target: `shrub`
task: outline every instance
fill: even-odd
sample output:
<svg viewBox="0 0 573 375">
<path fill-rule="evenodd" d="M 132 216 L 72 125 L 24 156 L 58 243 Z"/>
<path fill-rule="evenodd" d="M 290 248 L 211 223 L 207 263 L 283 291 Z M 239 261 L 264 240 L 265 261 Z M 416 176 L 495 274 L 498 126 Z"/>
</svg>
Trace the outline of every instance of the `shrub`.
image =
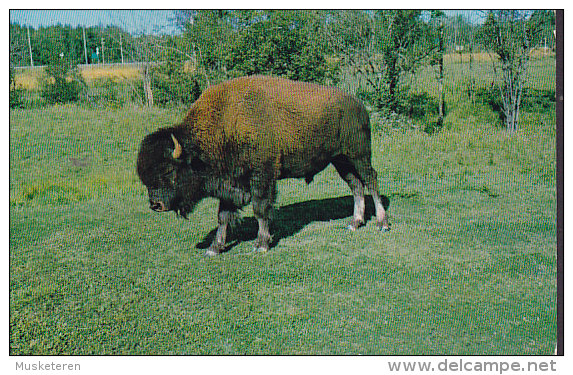
<svg viewBox="0 0 573 375">
<path fill-rule="evenodd" d="M 555 104 L 555 91 L 551 90 L 539 90 L 527 87 L 523 89 L 520 107 L 521 111 L 534 112 L 544 112 L 551 109 Z M 475 96 L 478 102 L 489 106 L 493 112 L 497 114 L 500 126 L 505 125 L 505 114 L 503 108 L 502 96 L 500 90 L 497 86 L 492 86 L 489 88 L 481 88 L 477 90 Z"/>
<path fill-rule="evenodd" d="M 162 105 L 167 105 L 171 104 L 189 106 L 200 96 L 201 92 L 198 77 L 194 74 L 187 73 L 183 71 L 183 66 L 182 64 L 174 69 L 170 69 L 163 66 L 158 66 L 153 73 L 152 78 L 152 84 L 154 100 L 155 104 Z"/>
<path fill-rule="evenodd" d="M 9 86 L 10 84 L 9 93 L 9 100 L 10 108 L 24 108 L 23 93 L 23 89 L 16 87 L 15 79 L 15 75 L 14 68 L 10 65 L 9 72 Z"/>
<path fill-rule="evenodd" d="M 555 90 L 539 90 L 527 87 L 523 89 L 521 108 L 527 111 L 534 112 L 541 112 L 549 110 L 554 108 L 556 96 L 555 98 Z"/>
<path fill-rule="evenodd" d="M 399 86 L 394 98 L 396 109 L 395 113 L 390 110 L 390 103 L 391 99 L 388 91 L 382 87 L 377 91 L 360 91 L 356 94 L 359 98 L 371 104 L 377 111 L 387 122 L 391 123 L 393 128 L 399 128 L 408 129 L 413 127 L 422 129 L 427 133 L 431 134 L 440 129 L 442 125 L 439 121 L 439 105 L 437 99 L 424 92 L 419 94 L 411 92 L 405 87 Z"/>
<path fill-rule="evenodd" d="M 408 115 L 409 118 L 421 123 L 425 132 L 431 134 L 440 129 L 442 125 L 439 119 L 439 107 L 438 100 L 424 92 L 420 94 L 409 93 L 403 102 L 399 102 L 399 110 Z"/>
<path fill-rule="evenodd" d="M 74 102 L 79 99 L 81 88 L 78 82 L 74 81 L 70 82 L 63 80 L 58 79 L 53 83 L 46 83 L 43 87 L 41 91 L 41 95 L 48 105 L 49 104 Z"/>
<path fill-rule="evenodd" d="M 55 59 L 46 67 L 45 71 L 46 75 L 41 84 L 40 94 L 47 104 L 65 103 L 78 101 L 82 93 L 86 92 L 86 84 L 83 78 L 79 72 L 76 65 L 64 59 Z"/>
<path fill-rule="evenodd" d="M 13 109 L 24 108 L 25 106 L 23 98 L 24 90 L 19 88 L 13 88 L 15 89 L 10 89 L 9 94 L 9 100 L 10 108 Z"/>
<path fill-rule="evenodd" d="M 119 97 L 118 90 L 118 85 L 113 79 L 109 78 L 104 79 L 95 81 L 93 85 L 93 93 L 88 96 L 88 100 L 89 104 L 97 106 L 112 108 L 116 108 L 124 106 L 124 100 Z"/>
<path fill-rule="evenodd" d="M 505 124 L 505 115 L 503 110 L 503 106 L 501 93 L 499 88 L 495 86 L 492 86 L 488 88 L 481 88 L 475 91 L 476 102 L 484 104 L 490 107 L 493 112 L 497 115 L 499 121 L 499 125 Z"/>
</svg>

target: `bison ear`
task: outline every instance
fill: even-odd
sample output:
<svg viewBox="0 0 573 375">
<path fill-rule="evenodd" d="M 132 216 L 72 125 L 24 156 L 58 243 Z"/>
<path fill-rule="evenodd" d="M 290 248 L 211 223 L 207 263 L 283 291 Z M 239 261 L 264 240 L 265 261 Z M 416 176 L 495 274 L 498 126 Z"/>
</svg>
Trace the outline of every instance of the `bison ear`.
<svg viewBox="0 0 573 375">
<path fill-rule="evenodd" d="M 173 159 L 178 160 L 181 156 L 183 152 L 183 151 L 182 147 L 173 134 L 171 134 L 171 137 L 174 143 L 174 149 L 171 156 L 172 156 Z"/>
</svg>

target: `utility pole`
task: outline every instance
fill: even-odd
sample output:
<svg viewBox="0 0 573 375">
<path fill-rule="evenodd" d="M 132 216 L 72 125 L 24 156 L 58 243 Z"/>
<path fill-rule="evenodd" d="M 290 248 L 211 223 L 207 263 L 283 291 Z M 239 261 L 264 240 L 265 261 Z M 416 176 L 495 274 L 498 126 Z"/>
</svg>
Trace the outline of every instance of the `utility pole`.
<svg viewBox="0 0 573 375">
<path fill-rule="evenodd" d="M 85 25 L 83 28 L 83 32 L 84 50 L 85 60 L 85 64 L 88 65 L 87 48 L 86 42 L 85 29 Z"/>
<path fill-rule="evenodd" d="M 104 46 L 104 37 L 101 38 L 102 50 L 102 64 L 105 64 Z"/>
<path fill-rule="evenodd" d="M 34 65 L 32 54 L 31 43 L 30 38 L 30 34 L 29 27 L 28 25 L 27 30 L 28 44 L 29 48 L 30 62 L 32 68 Z"/>
<path fill-rule="evenodd" d="M 439 17 L 437 30 L 438 38 L 438 47 L 439 61 L 438 59 L 439 69 L 438 87 L 439 95 L 439 112 L 438 123 L 441 127 L 445 116 L 444 105 L 445 101 L 444 96 L 444 88 L 443 90 L 444 82 L 444 48 L 445 50 L 444 41 L 444 17 Z"/>
<path fill-rule="evenodd" d="M 124 59 L 122 45 L 122 37 L 121 30 L 119 34 L 120 38 L 120 47 L 121 59 L 121 63 L 124 64 Z"/>
</svg>

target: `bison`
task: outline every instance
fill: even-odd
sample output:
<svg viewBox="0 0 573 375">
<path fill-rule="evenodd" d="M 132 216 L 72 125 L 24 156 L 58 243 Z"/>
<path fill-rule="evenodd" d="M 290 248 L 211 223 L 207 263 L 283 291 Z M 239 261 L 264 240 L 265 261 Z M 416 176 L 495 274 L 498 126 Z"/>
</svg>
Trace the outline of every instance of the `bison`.
<svg viewBox="0 0 573 375">
<path fill-rule="evenodd" d="M 219 198 L 218 227 L 215 238 L 205 254 L 213 256 L 224 250 L 228 226 L 236 216 L 239 209 L 251 203 L 258 223 L 258 233 L 254 249 L 267 251 L 272 237 L 269 231 L 269 215 L 276 196 L 277 180 L 288 178 L 304 178 L 309 184 L 315 175 L 331 163 L 350 188 L 354 198 L 354 211 L 349 228 L 355 230 L 364 223 L 364 190 L 366 186 L 372 195 L 375 207 L 377 227 L 384 231 L 389 229 L 386 211 L 389 203 L 387 198 L 379 195 L 377 187 L 377 174 L 371 165 L 371 134 L 368 114 L 362 103 L 355 97 L 335 88 L 274 77 L 254 76 L 233 79 L 206 89 L 190 109 L 184 120 L 178 125 L 159 129 L 144 138 L 140 147 L 137 163 L 137 172 L 142 182 L 148 189 L 150 208 L 156 212 L 173 211 L 186 218 L 200 200 L 206 197 Z"/>
</svg>

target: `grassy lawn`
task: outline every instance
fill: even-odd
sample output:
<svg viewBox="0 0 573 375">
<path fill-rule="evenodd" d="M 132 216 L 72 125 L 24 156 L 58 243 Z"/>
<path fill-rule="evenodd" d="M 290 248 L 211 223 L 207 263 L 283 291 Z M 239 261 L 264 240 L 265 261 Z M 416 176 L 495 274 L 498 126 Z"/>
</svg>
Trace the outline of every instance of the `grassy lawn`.
<svg viewBox="0 0 573 375">
<path fill-rule="evenodd" d="M 373 138 L 373 165 L 379 171 L 381 191 L 390 198 L 390 233 L 376 232 L 373 220 L 354 233 L 345 229 L 352 214 L 351 192 L 330 166 L 308 186 L 300 180 L 281 180 L 272 227 L 275 245 L 267 254 L 251 253 L 257 228 L 250 206 L 243 211 L 243 222 L 232 231 L 230 250 L 213 260 L 202 255 L 215 233 L 217 201 L 209 198 L 200 203 L 188 221 L 176 218 L 174 213 L 158 214 L 148 209 L 146 190 L 136 177 L 135 162 L 139 142 L 149 131 L 177 122 L 184 114 L 173 110 L 125 108 L 100 111 L 71 105 L 31 110 L 15 110 L 10 112 L 10 354 L 391 354 L 552 354 L 556 344 L 556 241 L 555 116 L 550 112 L 522 112 L 522 131 L 512 136 L 490 122 L 495 116 L 469 110 L 464 103 L 451 107 L 443 130 L 431 136 L 415 130 L 374 131 Z M 367 216 L 373 215 L 373 203 L 367 199 Z"/>
</svg>

